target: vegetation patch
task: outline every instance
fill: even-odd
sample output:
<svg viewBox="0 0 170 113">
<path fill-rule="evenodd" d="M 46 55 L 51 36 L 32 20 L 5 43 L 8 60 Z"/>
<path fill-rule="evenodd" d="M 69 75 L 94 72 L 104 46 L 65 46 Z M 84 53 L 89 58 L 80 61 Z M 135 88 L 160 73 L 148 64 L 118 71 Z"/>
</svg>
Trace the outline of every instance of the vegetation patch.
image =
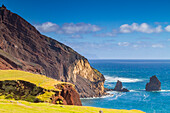
<svg viewBox="0 0 170 113">
<path fill-rule="evenodd" d="M 65 85 L 67 84 L 72 85 L 72 84 L 64 82 L 60 82 L 51 78 L 47 77 L 44 75 L 34 74 L 27 72 L 15 70 L 0 70 L 0 98 L 3 99 L 10 99 L 19 100 L 23 100 L 31 102 L 51 102 L 52 96 L 59 96 L 57 95 L 61 90 L 56 88 L 56 86 Z"/>
</svg>

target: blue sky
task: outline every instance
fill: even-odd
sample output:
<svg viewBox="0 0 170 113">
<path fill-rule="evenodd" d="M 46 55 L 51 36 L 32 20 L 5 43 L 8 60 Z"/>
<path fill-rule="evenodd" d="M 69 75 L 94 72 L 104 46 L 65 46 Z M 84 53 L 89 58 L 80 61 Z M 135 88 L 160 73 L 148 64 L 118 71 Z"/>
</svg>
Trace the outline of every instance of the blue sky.
<svg viewBox="0 0 170 113">
<path fill-rule="evenodd" d="M 89 59 L 170 59 L 170 13 L 169 15 L 170 7 L 170 0 L 104 0 L 26 0 L 0 0 L 1 4 L 4 3 L 8 9 L 20 15 L 21 16 L 37 28 L 41 33 L 53 38 L 71 47 L 81 54 Z"/>
</svg>

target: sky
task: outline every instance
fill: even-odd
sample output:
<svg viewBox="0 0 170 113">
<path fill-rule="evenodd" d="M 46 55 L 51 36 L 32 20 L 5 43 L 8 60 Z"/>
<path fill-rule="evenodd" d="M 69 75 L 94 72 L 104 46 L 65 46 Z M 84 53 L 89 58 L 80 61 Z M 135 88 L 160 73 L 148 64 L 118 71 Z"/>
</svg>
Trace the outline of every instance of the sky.
<svg viewBox="0 0 170 113">
<path fill-rule="evenodd" d="M 89 59 L 170 59 L 170 6 L 170 0 L 0 0 L 0 5 L 4 4 L 8 9 L 24 18 L 33 25 L 43 34 L 59 41 L 69 46 L 78 52 L 82 55 Z"/>
</svg>

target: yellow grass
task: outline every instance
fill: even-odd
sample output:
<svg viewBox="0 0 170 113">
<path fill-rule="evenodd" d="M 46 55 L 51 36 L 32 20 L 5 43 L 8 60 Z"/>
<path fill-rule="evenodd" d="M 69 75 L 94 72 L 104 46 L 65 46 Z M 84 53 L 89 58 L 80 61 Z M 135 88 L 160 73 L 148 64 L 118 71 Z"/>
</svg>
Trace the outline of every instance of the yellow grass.
<svg viewBox="0 0 170 113">
<path fill-rule="evenodd" d="M 47 77 L 44 75 L 35 74 L 23 71 L 15 70 L 0 70 L 0 81 L 9 80 L 20 80 L 27 81 L 36 85 L 45 89 L 51 90 L 55 90 L 59 91 L 54 87 L 54 85 L 61 84 L 71 84 L 69 83 L 61 82 L 51 78 Z"/>
<path fill-rule="evenodd" d="M 102 109 L 103 113 L 144 113 L 144 112 L 137 110 L 122 110 L 110 109 L 98 108 L 94 107 L 80 106 L 61 105 L 57 105 L 46 103 L 31 103 L 23 101 L 18 101 L 0 100 L 0 112 L 7 113 L 99 113 L 100 109 L 101 111 Z"/>
</svg>

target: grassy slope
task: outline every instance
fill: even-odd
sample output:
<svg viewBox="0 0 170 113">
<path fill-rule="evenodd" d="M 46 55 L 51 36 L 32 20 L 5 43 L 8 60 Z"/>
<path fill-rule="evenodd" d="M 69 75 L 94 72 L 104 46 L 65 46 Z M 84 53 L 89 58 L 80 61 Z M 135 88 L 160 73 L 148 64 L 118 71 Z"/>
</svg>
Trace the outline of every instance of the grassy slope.
<svg viewBox="0 0 170 113">
<path fill-rule="evenodd" d="M 99 113 L 100 109 L 101 111 L 102 109 L 103 113 L 144 113 L 144 112 L 136 110 L 121 110 L 109 109 L 99 108 L 83 106 L 76 106 L 62 105 L 62 108 L 61 105 L 57 105 L 45 103 L 31 103 L 23 101 L 18 101 L 20 102 L 14 101 L 4 100 L 0 100 L 0 112 L 7 113 L 48 113 L 46 112 L 51 113 Z"/>
<path fill-rule="evenodd" d="M 45 113 L 47 112 L 52 113 L 56 112 L 54 113 L 98 113 L 100 109 L 101 110 L 105 113 L 143 113 L 143 112 L 135 110 L 121 110 L 107 109 L 90 107 L 82 106 L 68 106 L 59 107 L 62 105 L 57 105 L 46 103 L 31 103 L 24 101 L 16 101 L 12 100 L 12 102 L 8 101 L 10 100 L 0 99 L 0 113 L 2 112 L 7 113 L 29 113 Z M 0 70 L 0 81 L 7 80 L 22 80 L 30 82 L 45 89 L 50 89 L 55 90 L 54 85 L 59 84 L 63 84 L 63 82 L 60 82 L 54 79 L 46 77 L 47 76 L 42 75 L 34 74 L 27 72 L 15 70 Z M 70 84 L 68 83 L 64 83 L 65 84 Z"/>
<path fill-rule="evenodd" d="M 54 85 L 59 84 L 64 84 L 64 82 L 60 82 L 54 79 L 47 77 L 44 75 L 34 74 L 27 72 L 15 70 L 0 70 L 0 81 L 7 80 L 22 80 L 27 81 L 36 85 L 45 89 L 54 90 L 58 90 L 56 89 L 55 89 Z M 65 83 L 68 84 L 70 83 Z"/>
</svg>

